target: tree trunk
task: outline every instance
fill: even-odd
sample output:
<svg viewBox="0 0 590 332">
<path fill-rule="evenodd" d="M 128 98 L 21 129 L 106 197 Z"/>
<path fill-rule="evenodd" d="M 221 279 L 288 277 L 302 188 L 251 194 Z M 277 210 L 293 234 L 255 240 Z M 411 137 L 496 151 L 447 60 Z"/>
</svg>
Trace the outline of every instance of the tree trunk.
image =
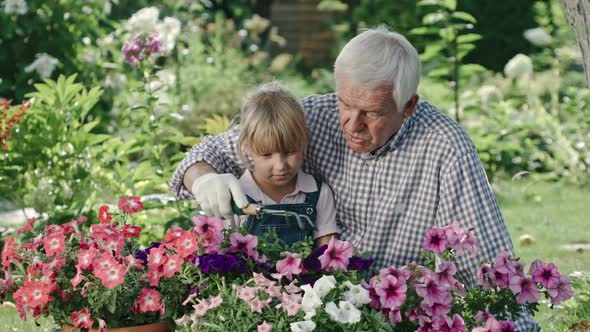
<svg viewBox="0 0 590 332">
<path fill-rule="evenodd" d="M 590 0 L 560 0 L 565 9 L 569 21 L 576 31 L 577 39 L 581 49 L 585 68 L 586 76 L 589 87 L 590 87 Z"/>
</svg>

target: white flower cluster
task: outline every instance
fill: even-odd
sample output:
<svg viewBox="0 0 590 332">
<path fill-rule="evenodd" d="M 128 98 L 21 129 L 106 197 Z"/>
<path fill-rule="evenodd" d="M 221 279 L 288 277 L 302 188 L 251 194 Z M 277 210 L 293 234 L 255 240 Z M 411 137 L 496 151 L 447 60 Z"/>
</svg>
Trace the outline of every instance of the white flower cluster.
<svg viewBox="0 0 590 332">
<path fill-rule="evenodd" d="M 527 56 L 522 54 L 518 54 L 511 59 L 510 59 L 506 65 L 505 64 L 504 72 L 507 77 L 512 78 L 527 77 L 532 75 L 533 71 L 533 67 L 532 60 Z"/>
<path fill-rule="evenodd" d="M 342 294 L 342 298 L 337 305 L 335 302 L 329 302 L 325 304 L 325 310 L 332 320 L 346 324 L 351 324 L 358 323 L 361 319 L 361 311 L 357 308 L 371 301 L 368 290 L 359 285 L 354 285 L 349 280 L 343 284 L 349 289 Z M 292 332 L 306 332 L 313 331 L 316 327 L 316 323 L 311 320 L 316 314 L 316 310 L 318 310 L 324 305 L 322 298 L 336 287 L 336 279 L 332 276 L 323 276 L 315 282 L 313 288 L 309 285 L 300 286 L 304 293 L 301 304 L 301 309 L 305 312 L 304 321 L 289 324 Z"/>
<path fill-rule="evenodd" d="M 534 45 L 539 47 L 544 46 L 551 42 L 551 36 L 542 28 L 538 27 L 538 28 L 529 29 L 525 31 L 524 32 L 523 34 L 525 38 L 526 39 Z"/>
<path fill-rule="evenodd" d="M 40 77 L 44 79 L 50 77 L 59 62 L 56 58 L 53 57 L 46 53 L 40 53 L 36 55 L 36 60 L 25 68 L 25 72 L 29 73 L 34 71 L 38 73 Z"/>
<path fill-rule="evenodd" d="M 2 2 L 4 13 L 7 15 L 14 15 L 12 14 L 21 15 L 25 15 L 29 9 L 25 0 L 6 0 Z"/>
<path fill-rule="evenodd" d="M 166 53 L 174 49 L 176 43 L 176 39 L 180 32 L 181 28 L 181 23 L 176 17 L 166 17 L 160 21 L 159 18 L 160 11 L 155 7 L 147 7 L 141 9 L 130 17 L 125 26 L 125 30 L 133 36 L 142 33 L 159 33 L 162 38 L 162 51 Z"/>
</svg>

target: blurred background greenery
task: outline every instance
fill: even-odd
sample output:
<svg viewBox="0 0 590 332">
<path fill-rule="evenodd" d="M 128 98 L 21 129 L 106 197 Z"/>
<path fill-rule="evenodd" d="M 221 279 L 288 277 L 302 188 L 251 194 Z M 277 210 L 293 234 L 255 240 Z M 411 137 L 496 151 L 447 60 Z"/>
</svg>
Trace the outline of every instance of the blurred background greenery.
<svg viewBox="0 0 590 332">
<path fill-rule="evenodd" d="M 191 207 L 189 202 L 176 202 L 158 194 L 169 194 L 167 182 L 182 156 L 206 134 L 215 134 L 230 127 L 245 93 L 258 83 L 278 78 L 300 96 L 333 91 L 331 65 L 341 46 L 360 29 L 385 24 L 406 35 L 421 54 L 424 69 L 419 94 L 461 123 L 468 131 L 478 149 L 489 178 L 495 188 L 519 255 L 528 263 L 535 257 L 557 262 L 567 273 L 589 269 L 590 232 L 584 227 L 590 207 L 590 118 L 588 114 L 590 90 L 586 87 L 583 64 L 575 35 L 558 0 L 491 1 L 443 0 L 377 0 L 241 1 L 219 0 L 93 0 L 81 1 L 5 0 L 0 9 L 0 97 L 7 99 L 2 103 L 0 170 L 0 229 L 4 236 L 20 226 L 22 215 L 5 213 L 21 209 L 26 215 L 43 214 L 58 224 L 85 215 L 96 219 L 97 205 L 113 203 L 122 195 L 149 195 L 143 217 L 145 243 L 173 218 L 189 219 Z M 164 50 L 147 71 L 124 63 L 121 50 L 124 43 L 138 33 L 160 32 Z M 555 317 L 555 312 L 541 311 L 540 320 L 551 331 L 571 328 L 589 312 L 577 309 L 590 305 L 588 283 L 581 282 L 576 304 Z M 32 105 L 21 105 L 22 100 L 33 100 Z"/>
</svg>

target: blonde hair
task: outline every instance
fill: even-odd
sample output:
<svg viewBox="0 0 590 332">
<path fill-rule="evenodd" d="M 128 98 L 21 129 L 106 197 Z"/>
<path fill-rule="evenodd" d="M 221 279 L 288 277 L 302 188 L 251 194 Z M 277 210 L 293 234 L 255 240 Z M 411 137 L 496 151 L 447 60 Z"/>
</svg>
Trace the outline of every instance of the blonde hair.
<svg viewBox="0 0 590 332">
<path fill-rule="evenodd" d="M 296 97 L 278 82 L 273 81 L 260 86 L 244 100 L 241 110 L 241 128 L 237 147 L 240 157 L 245 160 L 243 152 L 245 147 L 249 151 L 256 154 L 262 154 L 279 152 L 286 153 L 303 151 L 309 142 L 310 138 L 309 130 L 306 128 L 303 109 Z"/>
</svg>

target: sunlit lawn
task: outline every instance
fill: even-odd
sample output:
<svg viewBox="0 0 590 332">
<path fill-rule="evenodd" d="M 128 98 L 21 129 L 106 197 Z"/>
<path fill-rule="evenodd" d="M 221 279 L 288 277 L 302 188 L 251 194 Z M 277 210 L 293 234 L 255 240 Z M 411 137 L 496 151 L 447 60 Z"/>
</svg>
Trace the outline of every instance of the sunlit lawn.
<svg viewBox="0 0 590 332">
<path fill-rule="evenodd" d="M 590 248 L 576 251 L 562 247 L 569 244 L 583 244 L 590 245 L 590 228 L 587 226 L 590 214 L 590 188 L 581 189 L 575 186 L 549 183 L 537 183 L 529 181 L 520 181 L 516 182 L 502 181 L 494 184 L 502 210 L 514 243 L 516 252 L 527 265 L 537 258 L 547 262 L 555 262 L 563 273 L 567 274 L 579 270 L 590 271 Z M 52 324 L 50 320 L 44 319 L 40 320 L 41 326 L 37 327 L 33 321 L 21 322 L 12 307 L 0 307 L 0 331 L 51 331 Z M 544 306 L 536 317 L 545 331 L 554 331 L 548 317 L 548 309 Z M 524 235 L 528 235 L 535 239 L 529 244 L 519 244 L 519 238 Z"/>
</svg>

